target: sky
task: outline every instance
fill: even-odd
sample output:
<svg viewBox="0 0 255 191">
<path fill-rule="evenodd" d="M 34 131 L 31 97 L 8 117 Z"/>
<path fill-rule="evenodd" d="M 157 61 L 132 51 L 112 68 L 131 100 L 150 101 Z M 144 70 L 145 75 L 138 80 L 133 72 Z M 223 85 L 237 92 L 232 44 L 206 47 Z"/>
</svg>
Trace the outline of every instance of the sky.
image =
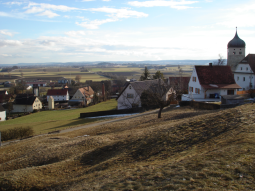
<svg viewBox="0 0 255 191">
<path fill-rule="evenodd" d="M 34 63 L 55 62 L 107 61 L 133 61 L 156 60 L 200 60 L 217 59 L 219 54 L 227 59 L 227 43 L 234 37 L 237 26 L 238 36 L 246 42 L 246 54 L 255 53 L 255 0 L 249 0 L 135 0 L 36 0 L 32 1 L 22 0 L 11 1 L 5 0 L 0 0 L 0 64 Z"/>
</svg>

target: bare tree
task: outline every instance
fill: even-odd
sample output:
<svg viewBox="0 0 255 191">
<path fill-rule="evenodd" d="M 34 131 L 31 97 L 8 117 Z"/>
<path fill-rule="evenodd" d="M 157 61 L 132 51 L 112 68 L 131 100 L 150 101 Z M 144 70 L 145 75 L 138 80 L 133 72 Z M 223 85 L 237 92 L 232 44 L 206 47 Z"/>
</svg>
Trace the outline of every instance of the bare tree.
<svg viewBox="0 0 255 191">
<path fill-rule="evenodd" d="M 79 82 L 80 84 L 81 76 L 82 75 L 76 75 L 75 80 Z"/>
<path fill-rule="evenodd" d="M 141 98 L 142 106 L 150 106 L 152 102 L 154 106 L 155 105 L 159 107 L 158 116 L 158 118 L 161 118 L 161 113 L 164 107 L 170 105 L 171 101 L 173 101 L 175 97 L 175 91 L 167 84 L 162 81 L 164 80 L 160 80 L 159 78 L 158 83 L 153 84 L 146 90 L 142 93 Z"/>
<path fill-rule="evenodd" d="M 23 76 L 23 72 L 22 71 L 20 75 L 21 75 L 22 78 Z"/>
<path fill-rule="evenodd" d="M 219 65 L 220 66 L 225 65 L 225 61 L 224 57 L 220 54 L 217 56 L 219 56 L 218 60 L 212 63 L 215 65 Z"/>
</svg>

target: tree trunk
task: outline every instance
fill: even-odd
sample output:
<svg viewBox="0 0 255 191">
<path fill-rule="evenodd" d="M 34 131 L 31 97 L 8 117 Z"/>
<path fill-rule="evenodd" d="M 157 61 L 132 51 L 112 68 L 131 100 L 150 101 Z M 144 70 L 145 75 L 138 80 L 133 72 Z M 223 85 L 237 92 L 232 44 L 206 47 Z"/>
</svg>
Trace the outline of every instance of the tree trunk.
<svg viewBox="0 0 255 191">
<path fill-rule="evenodd" d="M 161 105 L 158 113 L 158 118 L 161 118 L 161 113 L 164 107 L 162 106 Z"/>
</svg>

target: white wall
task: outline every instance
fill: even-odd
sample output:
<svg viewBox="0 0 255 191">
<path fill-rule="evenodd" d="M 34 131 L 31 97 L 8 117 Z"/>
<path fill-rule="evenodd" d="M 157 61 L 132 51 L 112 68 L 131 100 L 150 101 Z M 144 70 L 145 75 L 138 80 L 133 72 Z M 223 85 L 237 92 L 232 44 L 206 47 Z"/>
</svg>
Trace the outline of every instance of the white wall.
<svg viewBox="0 0 255 191">
<path fill-rule="evenodd" d="M 47 95 L 47 102 L 49 98 L 51 96 L 54 98 L 54 101 L 68 101 L 69 99 L 69 94 L 67 91 L 67 95 L 51 95 Z"/>
<path fill-rule="evenodd" d="M 136 92 L 132 86 L 131 84 L 130 84 L 121 95 L 118 99 L 117 102 L 118 100 L 118 110 L 121 109 L 128 109 L 132 108 L 132 104 L 138 104 L 139 107 L 141 107 L 141 104 L 140 97 Z M 132 94 L 133 96 L 133 98 L 127 98 L 127 94 Z"/>
<path fill-rule="evenodd" d="M 238 64 L 238 65 L 234 73 L 234 77 L 237 84 L 243 88 L 238 90 L 248 90 L 250 85 L 250 81 L 252 84 L 252 88 L 255 88 L 255 76 L 249 65 L 250 64 Z M 245 77 L 245 82 L 244 80 Z"/>
<path fill-rule="evenodd" d="M 195 68 L 194 66 L 193 70 L 189 83 L 189 87 L 188 91 L 191 97 L 192 96 L 194 98 L 204 98 L 204 93 L 203 89 L 200 84 L 199 81 Z M 195 90 L 196 88 L 200 90 L 200 94 L 196 93 L 195 94 Z M 190 87 L 193 87 L 193 91 L 191 93 L 190 91 Z M 194 83 L 193 78 L 194 77 L 196 77 L 196 81 Z"/>
<path fill-rule="evenodd" d="M 6 119 L 6 111 L 0 111 L 0 121 L 5 121 Z"/>
<path fill-rule="evenodd" d="M 36 98 L 32 106 L 33 110 L 35 109 L 38 110 L 42 109 L 42 105 L 41 101 L 37 98 Z"/>
</svg>

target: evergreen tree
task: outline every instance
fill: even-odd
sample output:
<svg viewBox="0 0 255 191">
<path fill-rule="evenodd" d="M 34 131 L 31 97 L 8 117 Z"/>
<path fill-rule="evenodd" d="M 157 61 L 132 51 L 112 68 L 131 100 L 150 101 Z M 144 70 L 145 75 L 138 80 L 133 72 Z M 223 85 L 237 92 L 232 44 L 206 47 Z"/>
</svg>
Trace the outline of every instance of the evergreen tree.
<svg viewBox="0 0 255 191">
<path fill-rule="evenodd" d="M 153 79 L 164 79 L 164 77 L 163 73 L 162 73 L 159 71 L 158 70 L 155 74 L 154 76 L 153 74 Z"/>
<path fill-rule="evenodd" d="M 143 73 L 140 78 L 140 81 L 144 81 L 145 80 L 150 79 L 150 74 L 148 69 L 145 65 L 145 69 Z"/>
</svg>

